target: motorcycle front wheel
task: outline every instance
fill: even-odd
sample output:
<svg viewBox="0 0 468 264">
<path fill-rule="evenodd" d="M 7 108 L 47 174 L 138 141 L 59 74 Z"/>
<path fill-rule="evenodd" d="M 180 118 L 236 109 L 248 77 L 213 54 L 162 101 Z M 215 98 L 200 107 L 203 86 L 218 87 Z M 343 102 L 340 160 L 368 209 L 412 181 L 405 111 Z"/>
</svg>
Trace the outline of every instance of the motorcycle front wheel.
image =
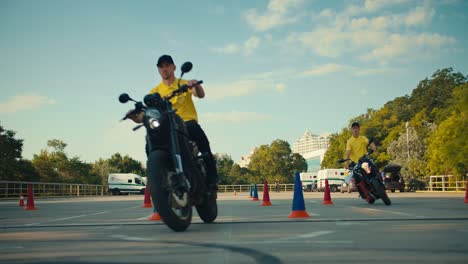
<svg viewBox="0 0 468 264">
<path fill-rule="evenodd" d="M 385 205 L 389 206 L 390 204 L 391 206 L 391 201 L 388 196 L 386 192 L 385 188 L 383 184 L 377 181 L 373 181 L 373 183 L 372 183 L 374 188 L 377 193 L 377 195 L 381 198 Z"/>
<path fill-rule="evenodd" d="M 217 205 L 216 197 L 213 195 L 212 195 L 205 197 L 205 198 L 202 204 L 196 206 L 197 211 L 199 216 L 203 221 L 205 223 L 212 223 L 217 217 L 218 212 Z"/>
<path fill-rule="evenodd" d="M 192 208 L 189 201 L 185 207 L 179 208 L 179 206 L 172 206 L 175 205 L 173 196 L 168 185 L 168 177 L 170 177 L 170 173 L 168 168 L 169 160 L 168 152 L 157 150 L 149 153 L 147 164 L 147 176 L 152 200 L 163 221 L 168 227 L 177 232 L 185 231 L 191 223 L 192 215 Z"/>
</svg>

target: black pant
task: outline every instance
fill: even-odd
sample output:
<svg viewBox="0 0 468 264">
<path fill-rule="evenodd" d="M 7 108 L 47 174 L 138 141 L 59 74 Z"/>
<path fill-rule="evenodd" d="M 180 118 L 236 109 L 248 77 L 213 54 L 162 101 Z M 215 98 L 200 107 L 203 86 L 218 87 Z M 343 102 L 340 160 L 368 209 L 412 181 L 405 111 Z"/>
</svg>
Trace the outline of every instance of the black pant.
<svg viewBox="0 0 468 264">
<path fill-rule="evenodd" d="M 211 151 L 209 142 L 207 137 L 200 125 L 196 121 L 193 120 L 185 122 L 190 137 L 197 145 L 200 152 L 207 155 L 207 159 L 206 161 L 208 178 L 207 181 L 208 184 L 216 184 L 218 180 L 217 170 L 215 161 Z"/>
</svg>

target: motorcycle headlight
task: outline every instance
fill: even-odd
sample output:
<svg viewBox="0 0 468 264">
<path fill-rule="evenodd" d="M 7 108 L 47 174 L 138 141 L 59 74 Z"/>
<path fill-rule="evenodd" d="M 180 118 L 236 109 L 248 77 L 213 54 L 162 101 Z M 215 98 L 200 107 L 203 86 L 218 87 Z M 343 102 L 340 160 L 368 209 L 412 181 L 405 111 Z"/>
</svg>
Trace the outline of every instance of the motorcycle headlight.
<svg viewBox="0 0 468 264">
<path fill-rule="evenodd" d="M 147 119 L 147 125 L 150 127 L 148 128 L 154 129 L 158 128 L 161 124 L 162 116 L 160 112 L 156 109 L 148 109 L 145 113 L 146 121 Z"/>
</svg>

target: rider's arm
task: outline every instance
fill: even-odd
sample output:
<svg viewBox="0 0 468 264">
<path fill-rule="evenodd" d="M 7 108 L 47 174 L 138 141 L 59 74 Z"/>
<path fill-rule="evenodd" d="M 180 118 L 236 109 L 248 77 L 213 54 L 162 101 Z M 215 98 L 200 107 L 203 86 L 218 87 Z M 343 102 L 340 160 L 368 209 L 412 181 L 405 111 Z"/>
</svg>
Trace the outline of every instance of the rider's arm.
<svg viewBox="0 0 468 264">
<path fill-rule="evenodd" d="M 205 94 L 203 87 L 199 84 L 194 86 L 193 86 L 191 90 L 192 91 L 192 95 L 201 99 L 202 98 L 204 98 Z M 196 83 L 198 81 L 196 80 L 190 80 L 186 83 L 190 86 Z"/>
<path fill-rule="evenodd" d="M 349 162 L 350 164 L 349 158 L 350 160 L 351 146 L 349 139 L 346 143 L 346 159 L 347 159 L 346 163 L 346 167 L 349 167 Z"/>
<path fill-rule="evenodd" d="M 349 162 L 350 164 L 349 158 L 350 160 L 350 155 L 351 151 L 349 150 L 347 150 L 346 153 L 346 159 L 347 159 L 346 163 L 346 167 L 349 167 Z"/>
</svg>

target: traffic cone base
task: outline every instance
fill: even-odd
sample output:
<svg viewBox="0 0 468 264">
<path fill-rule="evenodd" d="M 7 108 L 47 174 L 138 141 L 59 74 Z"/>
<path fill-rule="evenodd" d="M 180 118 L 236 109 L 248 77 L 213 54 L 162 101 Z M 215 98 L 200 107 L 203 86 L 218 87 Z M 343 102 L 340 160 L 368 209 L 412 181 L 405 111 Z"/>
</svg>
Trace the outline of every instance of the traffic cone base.
<svg viewBox="0 0 468 264">
<path fill-rule="evenodd" d="M 262 206 L 272 206 L 272 205 L 271 201 L 263 201 L 262 204 Z"/>
<path fill-rule="evenodd" d="M 329 201 L 325 200 L 324 202 L 323 200 L 323 205 L 333 205 L 333 203 L 330 199 Z"/>
<path fill-rule="evenodd" d="M 158 212 L 154 212 L 156 213 L 153 213 L 151 217 L 150 216 L 149 220 L 157 221 L 161 220 L 161 218 Z"/>
<path fill-rule="evenodd" d="M 152 204 L 151 203 L 147 204 L 149 203 L 144 203 L 142 207 L 143 208 L 152 208 Z"/>
<path fill-rule="evenodd" d="M 289 218 L 310 218 L 310 215 L 304 210 L 294 210 L 296 211 L 292 211 L 288 217 Z"/>
</svg>

